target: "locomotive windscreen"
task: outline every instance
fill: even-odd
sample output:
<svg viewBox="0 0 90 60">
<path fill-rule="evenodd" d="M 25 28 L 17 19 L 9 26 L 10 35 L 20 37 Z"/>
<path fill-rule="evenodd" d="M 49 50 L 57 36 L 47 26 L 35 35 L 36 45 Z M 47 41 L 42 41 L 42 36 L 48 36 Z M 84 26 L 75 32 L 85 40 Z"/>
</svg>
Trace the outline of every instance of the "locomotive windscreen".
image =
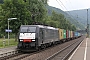
<svg viewBox="0 0 90 60">
<path fill-rule="evenodd" d="M 35 38 L 36 27 L 26 26 L 22 26 L 20 29 L 19 39 L 36 39 Z M 24 40 L 22 40 L 22 41 L 23 41 Z"/>
<path fill-rule="evenodd" d="M 35 32 L 36 31 L 36 27 L 21 27 L 20 32 Z"/>
</svg>

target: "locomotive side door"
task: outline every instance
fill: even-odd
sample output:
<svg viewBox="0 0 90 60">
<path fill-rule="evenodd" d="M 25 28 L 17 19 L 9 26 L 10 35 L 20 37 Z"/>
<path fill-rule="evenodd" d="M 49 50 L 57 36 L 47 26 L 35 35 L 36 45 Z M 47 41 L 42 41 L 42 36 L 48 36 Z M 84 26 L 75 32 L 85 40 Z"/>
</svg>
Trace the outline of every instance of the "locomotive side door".
<svg viewBox="0 0 90 60">
<path fill-rule="evenodd" d="M 40 44 L 43 44 L 44 40 L 44 29 L 42 28 L 40 28 L 39 33 L 39 40 Z"/>
</svg>

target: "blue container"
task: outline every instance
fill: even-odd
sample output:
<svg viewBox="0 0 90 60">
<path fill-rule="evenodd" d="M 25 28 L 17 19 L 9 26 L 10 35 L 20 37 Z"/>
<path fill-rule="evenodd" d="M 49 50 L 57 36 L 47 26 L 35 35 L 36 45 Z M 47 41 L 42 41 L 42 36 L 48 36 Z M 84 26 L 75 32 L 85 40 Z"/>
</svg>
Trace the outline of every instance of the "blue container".
<svg viewBox="0 0 90 60">
<path fill-rule="evenodd" d="M 78 36 L 81 36 L 80 32 L 79 34 L 78 32 Z"/>
<path fill-rule="evenodd" d="M 80 34 L 77 32 L 75 32 L 74 35 L 76 37 Z"/>
</svg>

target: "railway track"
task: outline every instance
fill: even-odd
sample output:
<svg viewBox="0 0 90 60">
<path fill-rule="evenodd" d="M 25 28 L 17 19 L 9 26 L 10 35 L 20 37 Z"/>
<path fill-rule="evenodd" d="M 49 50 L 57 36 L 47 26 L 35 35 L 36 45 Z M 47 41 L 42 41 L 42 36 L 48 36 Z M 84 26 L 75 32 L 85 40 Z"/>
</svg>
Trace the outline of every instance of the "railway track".
<svg viewBox="0 0 90 60">
<path fill-rule="evenodd" d="M 46 59 L 47 60 L 68 60 L 68 58 L 77 47 L 82 41 L 83 40 L 78 40 L 80 41 L 76 41 L 76 42 L 71 44 L 67 46 L 61 50 L 57 52 L 51 56 Z"/>
<path fill-rule="evenodd" d="M 14 54 L 12 54 L 7 56 L 1 57 L 0 60 L 54 60 L 55 59 L 57 60 L 58 58 L 61 58 L 61 60 L 67 59 L 69 55 L 68 55 L 70 52 L 69 53 L 66 53 L 67 52 L 71 50 L 72 47 L 74 50 L 75 48 L 73 48 L 74 47 L 74 44 L 79 44 L 85 37 L 80 37 L 80 38 L 65 43 L 67 43 L 59 44 L 59 45 L 56 45 L 54 47 L 50 47 L 45 49 L 37 52 L 33 52 L 33 53 L 19 53 L 18 52 Z M 61 56 L 59 55 L 60 52 Z M 70 48 L 70 46 L 73 46 Z M 71 51 L 72 53 L 73 51 Z M 57 56 L 60 56 L 60 57 Z M 72 43 L 72 45 L 71 44 Z M 66 52 L 65 51 L 66 50 Z M 59 51 L 57 52 L 57 51 Z M 62 56 L 64 56 L 62 57 Z M 78 42 L 78 43 L 77 43 Z M 68 47 L 67 47 L 68 46 Z M 65 47 L 65 48 L 64 48 Z M 61 52 L 62 52 L 62 53 Z M 65 54 L 66 53 L 66 54 Z M 60 60 L 60 59 L 59 59 Z"/>
<path fill-rule="evenodd" d="M 34 53 L 29 53 L 31 54 L 27 53 L 27 54 L 25 53 L 23 54 L 19 54 L 21 55 L 16 56 L 6 59 L 7 60 L 20 60 L 33 54 Z"/>
<path fill-rule="evenodd" d="M 20 51 L 12 51 L 12 52 L 7 52 L 7 53 L 1 54 L 2 57 L 0 57 L 0 60 L 20 60 L 31 55 L 29 56 L 37 53 L 41 51 L 33 52 L 31 54 L 30 52 L 26 53 Z M 42 51 L 42 50 L 41 50 Z"/>
<path fill-rule="evenodd" d="M 12 52 L 3 53 L 5 54 L 0 54 L 1 58 L 0 56 L 0 60 L 5 60 L 15 56 L 21 55 L 22 53 L 17 52 L 19 51 L 10 51 Z"/>
<path fill-rule="evenodd" d="M 25 60 L 26 59 L 26 60 L 57 60 L 57 58 L 54 59 L 52 59 L 52 57 L 51 57 L 54 54 L 58 55 L 58 54 L 56 54 L 58 50 L 59 51 L 62 50 L 62 51 L 67 50 L 65 49 L 67 47 L 70 52 L 71 48 L 68 48 L 69 46 L 71 46 L 71 42 L 73 45 L 72 47 L 74 47 L 74 44 L 76 44 L 76 42 L 80 43 L 81 41 L 83 41 L 84 38 L 86 37 L 82 37 L 62 44 L 51 48 L 53 48 L 48 49 L 39 53 L 32 55 L 21 60 Z M 71 52 L 73 52 L 72 50 L 71 52 L 68 53 L 66 53 L 66 52 L 68 52 L 68 51 L 67 51 L 60 55 L 63 56 L 61 59 L 58 59 L 58 60 L 64 60 L 67 59 L 70 55 L 67 55 L 70 54 Z M 68 46 L 68 47 L 67 46 Z M 65 48 L 64 48 L 65 47 Z M 72 48 L 73 49 L 73 48 Z M 65 53 L 66 53 L 66 54 Z M 49 58 L 50 57 L 50 58 Z"/>
</svg>

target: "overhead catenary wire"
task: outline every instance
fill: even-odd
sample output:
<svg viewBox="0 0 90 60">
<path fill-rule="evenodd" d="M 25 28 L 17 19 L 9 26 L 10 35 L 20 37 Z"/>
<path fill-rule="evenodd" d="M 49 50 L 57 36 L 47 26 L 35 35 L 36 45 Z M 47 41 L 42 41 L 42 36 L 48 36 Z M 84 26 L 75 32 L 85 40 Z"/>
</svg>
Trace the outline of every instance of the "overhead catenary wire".
<svg viewBox="0 0 90 60">
<path fill-rule="evenodd" d="M 66 7 L 62 2 L 61 0 L 58 0 L 60 1 L 58 2 L 57 0 L 58 3 L 60 2 L 66 10 L 67 10 L 68 13 L 71 17 L 72 18 L 75 20 L 78 20 L 72 15 L 71 14 Z M 75 14 L 77 14 L 77 18 L 80 18 L 82 17 L 80 17 L 79 17 L 77 13 Z M 70 2 L 69 0 L 70 4 L 72 3 Z M 72 5 L 71 4 L 71 6 L 72 6 Z M 82 19 L 83 19 L 84 18 L 82 18 Z M 89 27 L 89 24 L 88 25 Z M 88 28 L 88 30 L 89 30 L 89 29 Z M 88 32 L 88 34 L 89 34 L 89 33 Z"/>
<path fill-rule="evenodd" d="M 61 3 L 66 10 L 68 11 L 68 10 L 60 0 L 58 1 L 61 2 Z"/>
<path fill-rule="evenodd" d="M 76 20 L 76 18 L 73 15 L 71 15 L 71 13 L 68 11 L 68 9 L 64 6 L 64 4 L 62 3 L 62 1 L 59 0 L 59 2 L 57 1 L 59 4 L 61 3 L 67 11 L 70 17 L 71 16 L 72 19 Z M 59 3 L 59 2 L 61 2 Z"/>
<path fill-rule="evenodd" d="M 58 0 L 56 0 L 60 6 L 60 3 L 61 3 L 63 6 L 67 11 L 70 16 L 74 18 L 68 10 L 60 0 L 58 1 Z M 59 2 L 60 2 L 60 3 Z"/>
<path fill-rule="evenodd" d="M 82 21 L 83 17 L 79 17 L 77 12 L 73 12 L 76 14 L 76 17 L 81 19 Z M 73 9 L 73 6 L 70 0 L 68 0 L 71 5 L 70 5 Z M 86 10 L 87 10 L 87 9 L 86 8 Z"/>
<path fill-rule="evenodd" d="M 63 7 L 59 4 L 58 0 L 56 0 L 57 2 L 61 7 L 63 10 Z"/>
<path fill-rule="evenodd" d="M 63 5 L 64 8 L 67 10 L 68 13 L 71 17 L 72 18 L 74 19 L 77 20 L 71 14 L 68 10 L 65 5 L 64 5 L 61 0 L 58 0 L 58 1 L 56 0 L 60 6 L 60 3 Z M 59 2 L 61 2 L 59 3 Z"/>
<path fill-rule="evenodd" d="M 73 12 L 78 16 L 75 17 L 82 19 L 84 18 L 79 17 L 77 12 Z M 70 0 L 68 0 L 71 5 L 70 5 L 73 9 L 73 6 Z"/>
<path fill-rule="evenodd" d="M 75 17 L 83 19 L 84 18 L 79 17 L 77 13 L 76 12 L 74 13 L 78 16 Z M 70 5 L 73 9 L 73 6 L 70 0 L 68 0 L 71 5 Z"/>
</svg>

